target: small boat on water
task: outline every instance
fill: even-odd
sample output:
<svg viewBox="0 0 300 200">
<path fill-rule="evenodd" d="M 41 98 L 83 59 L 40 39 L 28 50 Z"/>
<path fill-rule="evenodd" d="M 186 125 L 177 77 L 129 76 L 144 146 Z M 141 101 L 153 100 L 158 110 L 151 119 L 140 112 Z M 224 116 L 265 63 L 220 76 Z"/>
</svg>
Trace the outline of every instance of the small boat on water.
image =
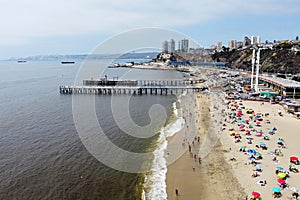
<svg viewBox="0 0 300 200">
<path fill-rule="evenodd" d="M 24 60 L 18 60 L 17 63 L 26 63 L 28 61 Z"/>
<path fill-rule="evenodd" d="M 61 64 L 75 64 L 75 62 L 73 61 L 62 61 Z"/>
</svg>

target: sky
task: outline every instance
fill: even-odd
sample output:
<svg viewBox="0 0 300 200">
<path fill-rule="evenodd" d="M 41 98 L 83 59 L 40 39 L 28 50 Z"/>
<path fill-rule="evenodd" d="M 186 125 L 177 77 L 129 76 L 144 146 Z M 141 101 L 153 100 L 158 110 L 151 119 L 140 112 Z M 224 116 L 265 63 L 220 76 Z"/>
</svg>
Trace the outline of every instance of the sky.
<svg viewBox="0 0 300 200">
<path fill-rule="evenodd" d="M 146 27 L 156 27 L 162 29 L 173 30 L 193 39 L 200 47 L 207 47 L 220 41 L 227 47 L 228 41 L 234 39 L 240 41 L 246 36 L 256 35 L 261 37 L 263 41 L 268 41 L 288 39 L 295 39 L 300 33 L 300 0 L 187 0 L 181 1 L 169 0 L 52 0 L 0 0 L 0 22 L 1 26 L 0 37 L 0 59 L 38 55 L 61 54 L 86 54 L 90 52 L 103 42 L 125 32 Z M 164 38 L 169 41 L 172 38 Z"/>
</svg>

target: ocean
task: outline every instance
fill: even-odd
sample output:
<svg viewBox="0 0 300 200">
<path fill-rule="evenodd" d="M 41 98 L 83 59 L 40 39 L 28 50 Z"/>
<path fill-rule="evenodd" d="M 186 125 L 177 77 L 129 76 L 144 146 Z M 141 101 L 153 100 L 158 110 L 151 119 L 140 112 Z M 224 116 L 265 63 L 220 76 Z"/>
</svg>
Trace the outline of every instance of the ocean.
<svg viewBox="0 0 300 200">
<path fill-rule="evenodd" d="M 128 106 L 129 113 L 133 122 L 144 129 L 146 135 L 152 134 L 152 136 L 142 138 L 128 135 L 127 131 L 136 132 L 125 124 L 126 132 L 118 125 L 128 123 L 126 116 L 120 117 L 116 123 L 112 109 L 112 97 L 103 95 L 83 95 L 78 98 L 95 98 L 95 107 L 97 119 L 107 138 L 116 146 L 128 152 L 141 153 L 148 153 L 152 155 L 142 163 L 136 163 L 140 165 L 150 165 L 151 171 L 133 173 L 117 170 L 105 165 L 90 154 L 77 132 L 72 113 L 72 95 L 61 95 L 58 91 L 59 85 L 72 85 L 82 62 L 78 61 L 73 65 L 63 65 L 58 61 L 30 61 L 26 63 L 18 63 L 14 61 L 0 61 L 0 107 L 1 111 L 0 120 L 0 167 L 1 171 L 0 188 L 0 199 L 103 199 L 107 200 L 114 199 L 162 199 L 166 198 L 165 187 L 165 176 L 166 168 L 163 156 L 167 144 L 161 132 L 170 134 L 176 130 L 180 124 L 176 115 L 176 96 L 155 95 L 131 96 Z M 127 78 L 138 80 L 143 79 L 171 79 L 184 77 L 181 73 L 173 71 L 145 70 L 122 68 L 110 69 L 105 72 L 109 78 L 116 77 L 122 77 L 125 73 Z M 163 107 L 167 115 L 167 119 L 163 123 L 154 121 L 153 126 L 147 127 L 152 123 L 149 114 L 149 109 L 154 105 L 159 105 Z M 105 154 L 107 159 L 116 159 L 111 151 L 100 152 L 105 146 L 104 141 L 100 137 L 100 142 L 97 147 L 97 151 Z M 121 105 L 128 99 L 125 95 L 114 96 L 114 103 Z M 126 158 L 118 164 L 127 164 Z M 101 61 L 93 60 L 94 64 L 101 64 Z M 151 113 L 154 117 L 160 113 Z"/>
</svg>

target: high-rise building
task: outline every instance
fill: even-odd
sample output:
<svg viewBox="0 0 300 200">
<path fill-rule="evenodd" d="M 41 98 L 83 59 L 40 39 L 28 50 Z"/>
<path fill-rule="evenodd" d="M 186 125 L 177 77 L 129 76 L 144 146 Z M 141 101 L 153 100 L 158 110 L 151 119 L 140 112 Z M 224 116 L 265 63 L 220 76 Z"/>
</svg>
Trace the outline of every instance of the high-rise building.
<svg viewBox="0 0 300 200">
<path fill-rule="evenodd" d="M 238 48 L 237 47 L 237 41 L 235 40 L 230 40 L 228 43 L 228 47 L 230 50 Z"/>
<path fill-rule="evenodd" d="M 245 35 L 243 42 L 243 47 L 246 47 L 251 45 L 251 40 L 246 36 Z"/>
<path fill-rule="evenodd" d="M 251 36 L 251 44 L 254 45 L 260 44 L 260 40 L 262 39 L 258 36 Z"/>
<path fill-rule="evenodd" d="M 168 51 L 168 41 L 164 41 L 162 44 L 162 49 L 164 53 L 167 53 Z"/>
<path fill-rule="evenodd" d="M 188 39 L 185 39 L 181 40 L 181 51 L 184 52 L 188 52 L 189 47 L 189 43 Z"/>
<path fill-rule="evenodd" d="M 169 53 L 174 53 L 175 51 L 175 42 L 172 38 L 169 43 L 168 41 L 168 49 Z"/>
<path fill-rule="evenodd" d="M 216 45 L 216 49 L 218 52 L 222 51 L 222 42 L 217 42 Z"/>
</svg>

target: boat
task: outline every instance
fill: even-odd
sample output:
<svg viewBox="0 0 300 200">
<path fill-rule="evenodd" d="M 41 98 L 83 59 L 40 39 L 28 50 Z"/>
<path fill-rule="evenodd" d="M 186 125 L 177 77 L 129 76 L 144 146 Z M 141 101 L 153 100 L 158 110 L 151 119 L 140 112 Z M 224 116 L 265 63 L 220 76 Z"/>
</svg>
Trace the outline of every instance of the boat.
<svg viewBox="0 0 300 200">
<path fill-rule="evenodd" d="M 28 61 L 24 60 L 19 60 L 16 62 L 21 63 L 26 63 Z"/>
<path fill-rule="evenodd" d="M 62 61 L 61 64 L 75 64 L 75 62 L 73 61 Z"/>
</svg>

